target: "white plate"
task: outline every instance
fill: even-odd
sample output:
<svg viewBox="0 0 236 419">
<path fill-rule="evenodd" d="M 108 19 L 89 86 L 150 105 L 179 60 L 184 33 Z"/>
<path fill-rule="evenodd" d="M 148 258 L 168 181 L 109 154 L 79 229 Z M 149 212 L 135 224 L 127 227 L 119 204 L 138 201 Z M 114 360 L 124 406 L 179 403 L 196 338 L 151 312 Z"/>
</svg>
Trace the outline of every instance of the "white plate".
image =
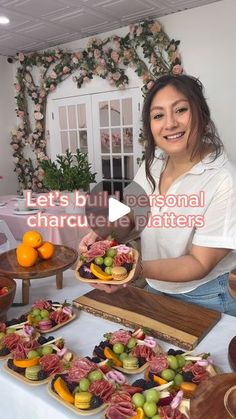
<svg viewBox="0 0 236 419">
<path fill-rule="evenodd" d="M 43 212 L 43 210 L 35 209 L 30 209 L 22 211 L 18 210 L 19 209 L 14 209 L 13 212 L 15 215 L 26 215 L 38 213 L 39 211 Z"/>
<path fill-rule="evenodd" d="M 8 203 L 6 202 L 1 202 L 0 200 L 0 207 L 4 206 Z"/>
</svg>

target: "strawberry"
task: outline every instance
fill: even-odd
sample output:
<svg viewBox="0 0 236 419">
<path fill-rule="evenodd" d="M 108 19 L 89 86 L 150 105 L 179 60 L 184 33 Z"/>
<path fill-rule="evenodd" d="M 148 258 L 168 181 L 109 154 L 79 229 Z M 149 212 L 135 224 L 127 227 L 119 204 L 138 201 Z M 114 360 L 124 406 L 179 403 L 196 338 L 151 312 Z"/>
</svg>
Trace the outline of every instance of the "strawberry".
<svg viewBox="0 0 236 419">
<path fill-rule="evenodd" d="M 118 242 L 117 241 L 113 239 L 111 242 L 111 247 L 117 246 L 118 244 Z"/>
<path fill-rule="evenodd" d="M 0 289 L 0 295 L 4 295 L 8 293 L 9 292 L 9 288 L 5 286 L 1 288 Z"/>
<path fill-rule="evenodd" d="M 143 340 L 145 339 L 145 335 L 142 329 L 140 328 L 136 329 L 132 334 L 132 336 L 136 338 L 136 339 Z"/>
<path fill-rule="evenodd" d="M 103 361 L 98 364 L 101 371 L 105 374 L 111 370 L 112 369 L 110 365 L 110 362 L 108 360 L 104 360 L 106 361 Z"/>
</svg>

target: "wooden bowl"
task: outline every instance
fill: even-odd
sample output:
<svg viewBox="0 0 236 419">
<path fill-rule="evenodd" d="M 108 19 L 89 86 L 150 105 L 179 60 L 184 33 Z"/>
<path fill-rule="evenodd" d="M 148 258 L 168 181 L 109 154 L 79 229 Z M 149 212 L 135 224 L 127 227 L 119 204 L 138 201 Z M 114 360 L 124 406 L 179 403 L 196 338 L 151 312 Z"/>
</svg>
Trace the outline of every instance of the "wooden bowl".
<svg viewBox="0 0 236 419">
<path fill-rule="evenodd" d="M 236 371 L 236 336 L 234 336 L 230 342 L 228 348 L 228 359 L 231 367 L 233 371 Z"/>
<path fill-rule="evenodd" d="M 224 400 L 224 405 L 226 410 L 229 415 L 230 418 L 235 419 L 236 419 L 236 385 L 231 387 L 230 387 L 228 391 L 225 393 Z"/>
<path fill-rule="evenodd" d="M 1 295 L 0 296 L 0 322 L 4 322 L 6 319 L 6 314 L 8 310 L 11 306 L 15 296 L 16 288 L 16 282 L 12 279 L 1 275 L 0 278 L 0 288 L 5 287 L 5 286 L 10 288 L 10 290 L 7 294 Z"/>
</svg>

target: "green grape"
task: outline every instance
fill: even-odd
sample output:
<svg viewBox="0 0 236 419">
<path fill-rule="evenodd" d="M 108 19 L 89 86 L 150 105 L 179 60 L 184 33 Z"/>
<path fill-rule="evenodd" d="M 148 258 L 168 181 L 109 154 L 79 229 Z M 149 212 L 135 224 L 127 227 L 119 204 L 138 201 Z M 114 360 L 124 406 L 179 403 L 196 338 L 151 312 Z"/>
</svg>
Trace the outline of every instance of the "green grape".
<svg viewBox="0 0 236 419">
<path fill-rule="evenodd" d="M 108 267 L 108 265 L 105 269 L 105 272 L 109 275 L 111 275 L 112 271 L 112 267 Z"/>
<path fill-rule="evenodd" d="M 116 249 L 112 248 L 111 248 L 107 250 L 106 255 L 107 256 L 112 257 L 112 258 L 116 255 L 117 251 Z"/>
<path fill-rule="evenodd" d="M 88 375 L 88 379 L 92 382 L 100 380 L 103 378 L 103 373 L 99 370 L 93 370 L 95 371 L 91 371 Z"/>
<path fill-rule="evenodd" d="M 152 418 L 157 412 L 157 407 L 156 403 L 152 402 L 145 402 L 143 406 L 143 408 L 145 415 L 149 417 L 150 418 Z"/>
<path fill-rule="evenodd" d="M 127 352 L 124 352 L 119 355 L 120 360 L 124 360 L 125 359 L 129 356 Z"/>
<path fill-rule="evenodd" d="M 95 264 L 100 265 L 102 265 L 104 261 L 103 257 L 102 257 L 99 256 L 95 258 Z"/>
<path fill-rule="evenodd" d="M 157 414 L 158 415 L 155 415 L 151 418 L 154 419 L 161 419 L 161 417 Z"/>
<path fill-rule="evenodd" d="M 113 346 L 113 352 L 116 354 L 120 354 L 124 352 L 124 345 L 121 343 L 115 343 Z"/>
<path fill-rule="evenodd" d="M 155 389 L 150 389 L 145 392 L 146 397 L 146 401 L 149 402 L 153 402 L 158 403 L 158 402 L 160 399 L 160 395 L 159 391 L 158 391 Z"/>
<path fill-rule="evenodd" d="M 107 267 L 111 267 L 113 265 L 113 261 L 112 257 L 108 256 L 104 258 L 104 263 Z"/>
<path fill-rule="evenodd" d="M 133 337 L 131 337 L 128 342 L 127 345 L 128 348 L 131 349 L 135 347 L 137 343 L 137 339 Z"/>
<path fill-rule="evenodd" d="M 85 378 L 82 378 L 79 383 L 79 389 L 82 391 L 88 391 L 90 384 L 90 383 L 89 379 Z"/>
<path fill-rule="evenodd" d="M 165 369 L 161 372 L 161 376 L 164 380 L 168 381 L 168 382 L 173 380 L 175 376 L 175 372 L 171 369 Z"/>
<path fill-rule="evenodd" d="M 13 327 L 8 328 L 6 330 L 6 334 L 8 334 L 6 335 L 11 334 L 16 332 L 16 329 Z"/>
<path fill-rule="evenodd" d="M 145 398 L 143 394 L 141 393 L 135 393 L 132 397 L 132 402 L 134 403 L 135 407 L 143 407 L 143 406 L 145 402 Z"/>
<path fill-rule="evenodd" d="M 44 346 L 42 348 L 42 354 L 45 355 L 51 354 L 53 353 L 53 349 L 52 346 L 48 345 Z"/>
<path fill-rule="evenodd" d="M 32 316 L 36 316 L 40 315 L 41 310 L 37 308 L 33 308 L 32 313 L 31 311 Z"/>
<path fill-rule="evenodd" d="M 179 368 L 183 368 L 181 367 L 185 366 L 186 362 L 185 358 L 181 355 L 176 355 L 176 357 L 178 364 Z"/>
<path fill-rule="evenodd" d="M 5 333 L 4 332 L 0 332 L 0 340 L 1 340 L 5 337 Z"/>
<path fill-rule="evenodd" d="M 28 352 L 27 357 L 28 359 L 32 359 L 40 357 L 39 356 L 38 352 L 36 350 L 32 350 Z"/>
<path fill-rule="evenodd" d="M 175 356 L 171 355 L 168 355 L 167 358 L 168 363 L 170 368 L 174 370 L 175 370 L 179 367 L 178 362 Z"/>
<path fill-rule="evenodd" d="M 49 317 L 49 313 L 48 310 L 44 309 L 42 311 L 41 309 L 40 315 L 42 319 L 48 318 Z"/>
<path fill-rule="evenodd" d="M 179 386 L 184 380 L 182 375 L 178 373 L 177 373 L 175 377 L 174 378 L 174 384 L 177 386 Z"/>
</svg>

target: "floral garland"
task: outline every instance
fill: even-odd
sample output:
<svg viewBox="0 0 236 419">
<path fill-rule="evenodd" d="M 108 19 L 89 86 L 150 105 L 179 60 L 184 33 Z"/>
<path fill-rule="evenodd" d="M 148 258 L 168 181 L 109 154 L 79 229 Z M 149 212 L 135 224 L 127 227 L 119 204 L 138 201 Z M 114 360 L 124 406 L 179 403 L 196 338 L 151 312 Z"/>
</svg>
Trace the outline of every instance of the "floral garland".
<svg viewBox="0 0 236 419">
<path fill-rule="evenodd" d="M 45 126 L 46 104 L 48 94 L 56 89 L 57 85 L 74 73 L 73 80 L 79 89 L 84 83 L 88 82 L 95 76 L 99 76 L 118 88 L 125 88 L 129 81 L 125 71 L 130 66 L 144 82 L 142 90 L 144 94 L 151 88 L 156 78 L 163 74 L 170 73 L 177 75 L 182 73 L 181 59 L 178 50 L 179 41 L 170 40 L 163 30 L 159 22 L 155 21 L 143 21 L 145 22 L 129 26 L 129 31 L 125 37 L 113 36 L 102 40 L 95 38 L 90 39 L 86 49 L 76 52 L 66 52 L 57 48 L 53 50 L 40 53 L 36 52 L 29 54 L 18 53 L 16 57 L 18 64 L 15 87 L 17 108 L 16 112 L 19 122 L 18 128 L 12 130 L 11 143 L 15 168 L 18 178 L 20 189 L 29 188 L 35 191 L 42 191 L 44 173 L 40 166 L 40 160 L 48 159 L 46 151 Z M 28 102 L 30 98 L 34 104 L 34 121 L 30 120 L 28 109 Z M 35 69 L 38 69 L 39 79 L 37 85 L 34 79 Z M 34 160 L 24 155 L 27 150 L 35 156 Z"/>
</svg>

